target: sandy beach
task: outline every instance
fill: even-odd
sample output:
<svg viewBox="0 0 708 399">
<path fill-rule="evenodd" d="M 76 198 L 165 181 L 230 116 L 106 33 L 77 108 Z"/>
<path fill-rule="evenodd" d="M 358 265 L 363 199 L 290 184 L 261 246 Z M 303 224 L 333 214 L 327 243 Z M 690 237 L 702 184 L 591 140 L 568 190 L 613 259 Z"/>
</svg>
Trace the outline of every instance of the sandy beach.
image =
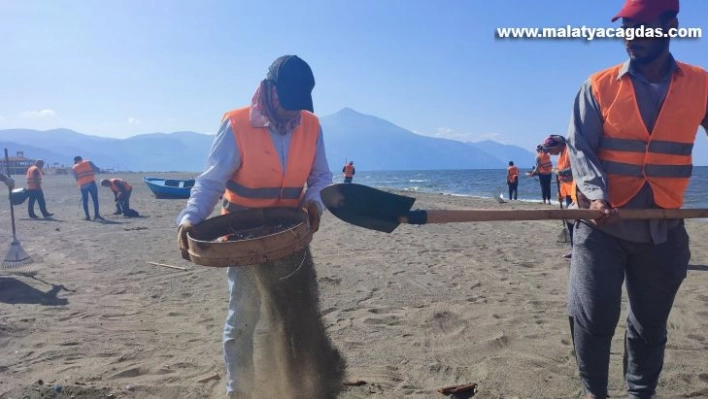
<svg viewBox="0 0 708 399">
<path fill-rule="evenodd" d="M 565 307 L 569 261 L 561 257 L 570 247 L 560 240 L 561 221 L 484 222 L 415 226 L 403 224 L 390 234 L 368 230 L 345 223 L 326 212 L 311 245 L 321 297 L 321 307 L 328 334 L 347 361 L 347 379 L 364 381 L 362 385 L 346 387 L 340 398 L 444 398 L 436 389 L 454 384 L 477 383 L 479 392 L 474 398 L 579 398 L 582 393 L 576 370 Z M 111 191 L 100 187 L 101 207 L 106 223 L 84 221 L 77 187 L 70 176 L 45 176 L 43 185 L 49 211 L 55 214 L 52 220 L 33 220 L 27 217 L 26 203 L 15 207 L 18 239 L 35 264 L 16 269 L 0 269 L 0 398 L 222 398 L 224 390 L 222 335 L 228 297 L 225 269 L 195 265 L 182 259 L 176 245 L 175 219 L 187 200 L 156 200 L 141 180 L 145 174 L 119 174 L 135 187 L 130 203 L 142 216 L 130 219 L 112 215 L 114 208 Z M 707 221 L 690 220 L 686 222 L 692 238 L 692 264 L 669 319 L 669 341 L 659 389 L 659 398 L 708 398 L 708 244 L 700 238 L 708 236 Z M 499 204 L 493 200 L 434 194 L 416 194 L 416 209 L 546 209 L 549 205 L 525 203 Z M 612 346 L 610 396 L 622 398 L 624 390 L 621 365 L 624 310 Z M 0 255 L 4 257 L 12 239 L 8 199 L 4 195 L 0 202 Z M 148 262 L 179 266 L 187 271 L 152 265 Z"/>
</svg>

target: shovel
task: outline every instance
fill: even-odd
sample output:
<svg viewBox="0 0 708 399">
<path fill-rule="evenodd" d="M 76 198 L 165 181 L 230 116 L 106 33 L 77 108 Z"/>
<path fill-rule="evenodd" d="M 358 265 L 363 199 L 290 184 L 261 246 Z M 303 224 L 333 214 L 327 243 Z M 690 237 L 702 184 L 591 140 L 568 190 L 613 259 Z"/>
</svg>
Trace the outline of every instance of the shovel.
<svg viewBox="0 0 708 399">
<path fill-rule="evenodd" d="M 602 217 L 602 211 L 585 209 L 504 210 L 411 210 L 416 199 L 379 190 L 368 186 L 357 184 L 333 184 L 321 190 L 321 197 L 328 210 L 338 218 L 348 223 L 373 230 L 389 233 L 396 229 L 400 223 L 417 224 L 497 221 L 542 220 L 595 219 Z M 623 219 L 663 219 L 708 218 L 708 209 L 618 209 L 619 217 Z"/>
<path fill-rule="evenodd" d="M 34 263 L 32 259 L 22 248 L 16 234 L 16 230 L 14 214 L 14 208 L 11 200 L 10 199 L 11 218 L 12 226 L 13 240 L 11 243 L 10 249 L 2 264 L 2 268 L 15 268 Z M 10 172 L 8 151 L 5 147 L 5 157 L 7 176 L 10 177 Z M 10 197 L 12 194 L 12 189 L 8 187 Z"/>
</svg>

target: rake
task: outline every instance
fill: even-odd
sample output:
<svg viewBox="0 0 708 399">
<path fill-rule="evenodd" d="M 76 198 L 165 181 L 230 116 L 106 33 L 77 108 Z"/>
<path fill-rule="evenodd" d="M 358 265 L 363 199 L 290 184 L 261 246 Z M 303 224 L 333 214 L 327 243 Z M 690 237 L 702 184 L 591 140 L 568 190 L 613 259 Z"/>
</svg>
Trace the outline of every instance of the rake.
<svg viewBox="0 0 708 399">
<path fill-rule="evenodd" d="M 32 258 L 23 250 L 16 235 L 16 228 L 14 214 L 14 206 L 10 197 L 9 199 L 11 212 L 11 216 L 13 239 L 8 253 L 2 263 L 2 268 L 10 269 L 11 268 L 16 268 L 27 265 L 32 264 L 33 262 Z M 6 169 L 8 177 L 10 177 L 10 172 L 8 151 L 6 147 L 4 150 L 5 154 Z M 12 193 L 12 188 L 8 187 L 9 195 L 11 197 Z"/>
<path fill-rule="evenodd" d="M 565 199 L 561 194 L 561 183 L 560 178 L 557 174 L 556 177 L 556 182 L 558 194 L 558 198 L 561 211 L 563 208 L 563 202 Z M 565 243 L 569 242 L 570 233 L 569 230 L 566 220 L 562 220 L 563 228 L 562 233 L 561 233 L 563 237 L 563 242 Z"/>
<path fill-rule="evenodd" d="M 497 197 L 493 197 L 501 204 L 506 203 L 506 202 L 503 197 L 503 193 L 505 188 L 508 183 L 505 179 L 505 182 L 503 186 L 501 187 L 499 195 Z"/>
</svg>

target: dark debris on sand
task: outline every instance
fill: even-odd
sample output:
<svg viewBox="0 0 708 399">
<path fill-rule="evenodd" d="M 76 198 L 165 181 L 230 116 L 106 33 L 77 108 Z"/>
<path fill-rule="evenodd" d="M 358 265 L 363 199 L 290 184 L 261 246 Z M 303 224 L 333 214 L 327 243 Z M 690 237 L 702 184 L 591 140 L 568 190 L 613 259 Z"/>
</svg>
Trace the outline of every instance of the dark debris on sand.
<svg viewBox="0 0 708 399">
<path fill-rule="evenodd" d="M 6 397 L 16 399 L 95 399 L 104 398 L 108 399 L 117 397 L 111 388 L 100 388 L 92 386 L 80 385 L 46 385 L 40 380 L 27 387 L 19 388 L 7 393 Z"/>
</svg>

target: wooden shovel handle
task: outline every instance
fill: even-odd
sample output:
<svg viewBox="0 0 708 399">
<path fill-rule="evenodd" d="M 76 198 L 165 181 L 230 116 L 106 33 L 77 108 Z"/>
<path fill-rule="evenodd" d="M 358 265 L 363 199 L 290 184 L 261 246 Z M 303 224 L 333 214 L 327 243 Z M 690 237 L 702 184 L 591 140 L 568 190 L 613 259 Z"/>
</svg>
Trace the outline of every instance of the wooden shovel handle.
<svg viewBox="0 0 708 399">
<path fill-rule="evenodd" d="M 595 219 L 601 217 L 601 211 L 585 209 L 549 209 L 545 210 L 429 210 L 425 211 L 427 215 L 426 223 L 443 223 L 497 221 L 532 220 L 561 220 L 584 219 Z M 695 218 L 708 218 L 708 209 L 618 209 L 620 219 L 672 219 Z M 398 219 L 402 223 L 409 223 L 408 217 L 404 216 Z"/>
</svg>

